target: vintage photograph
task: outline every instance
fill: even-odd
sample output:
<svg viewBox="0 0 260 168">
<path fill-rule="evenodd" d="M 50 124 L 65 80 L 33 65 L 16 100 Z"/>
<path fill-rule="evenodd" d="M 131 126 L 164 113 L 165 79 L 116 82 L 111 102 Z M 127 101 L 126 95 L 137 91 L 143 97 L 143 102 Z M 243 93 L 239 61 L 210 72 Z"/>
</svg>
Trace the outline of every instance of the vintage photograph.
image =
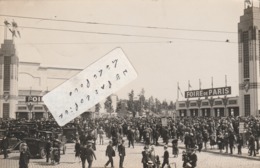
<svg viewBox="0 0 260 168">
<path fill-rule="evenodd" d="M 7 168 L 178 168 L 260 168 L 259 142 L 260 138 L 260 0 L 50 0 L 0 0 L 0 168 Z"/>
</svg>

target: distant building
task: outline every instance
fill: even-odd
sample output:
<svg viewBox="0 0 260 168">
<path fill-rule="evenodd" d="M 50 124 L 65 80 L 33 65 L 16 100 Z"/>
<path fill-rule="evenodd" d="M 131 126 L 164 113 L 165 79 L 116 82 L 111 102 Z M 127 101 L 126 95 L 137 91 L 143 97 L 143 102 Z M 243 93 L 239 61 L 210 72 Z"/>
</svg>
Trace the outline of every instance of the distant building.
<svg viewBox="0 0 260 168">
<path fill-rule="evenodd" d="M 53 66 L 45 66 L 38 62 L 19 62 L 19 57 L 16 50 L 14 40 L 5 39 L 0 49 L 0 118 L 15 118 L 36 119 L 47 118 L 49 117 L 49 113 L 48 109 L 41 100 L 41 97 L 53 89 L 83 70 L 84 69 L 78 68 L 69 67 Z M 117 95 L 111 95 L 113 107 L 116 108 Z M 90 109 L 86 109 L 86 111 L 93 111 L 94 113 L 95 108 L 94 107 Z M 105 106 L 101 104 L 101 108 Z"/>
<path fill-rule="evenodd" d="M 259 115 L 260 105 L 260 63 L 259 65 L 260 52 L 259 48 L 260 44 L 260 21 L 259 23 L 260 15 L 260 9 L 257 7 L 248 6 L 244 11 L 244 15 L 240 17 L 240 21 L 238 24 L 238 32 L 239 54 L 239 97 L 240 105 L 239 103 L 241 115 L 249 116 L 250 115 L 256 116 Z"/>
</svg>

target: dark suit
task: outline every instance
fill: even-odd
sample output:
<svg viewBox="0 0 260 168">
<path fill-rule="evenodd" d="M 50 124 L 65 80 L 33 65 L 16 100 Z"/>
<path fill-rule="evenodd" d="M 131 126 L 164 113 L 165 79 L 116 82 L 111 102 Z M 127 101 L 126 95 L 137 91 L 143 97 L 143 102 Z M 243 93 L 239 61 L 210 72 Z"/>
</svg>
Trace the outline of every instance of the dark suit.
<svg viewBox="0 0 260 168">
<path fill-rule="evenodd" d="M 30 153 L 27 149 L 27 151 L 23 152 L 20 153 L 19 164 L 19 168 L 28 168 L 28 166 L 30 158 Z"/>
<path fill-rule="evenodd" d="M 96 159 L 96 157 L 94 151 L 91 147 L 91 145 L 90 145 L 86 147 L 81 147 L 80 150 L 80 156 L 82 163 L 82 168 L 85 168 L 85 162 L 87 159 L 88 163 L 88 168 L 91 168 L 92 167 L 93 157 Z"/>
<path fill-rule="evenodd" d="M 106 157 L 107 155 L 109 159 L 105 165 L 108 166 L 109 163 L 111 163 L 111 167 L 115 167 L 113 165 L 113 156 L 114 150 L 112 146 L 110 145 L 108 145 L 106 151 Z"/>
<path fill-rule="evenodd" d="M 166 150 L 165 150 L 163 158 L 163 161 L 162 168 L 164 168 L 165 164 L 169 165 L 169 152 Z"/>
<path fill-rule="evenodd" d="M 122 144 L 121 143 L 118 147 L 118 150 L 120 159 L 119 164 L 119 168 L 123 168 L 123 165 L 125 154 L 126 156 L 125 151 L 125 146 Z"/>
<path fill-rule="evenodd" d="M 2 141 L 1 146 L 4 154 L 4 158 L 7 158 L 8 157 L 8 153 L 7 150 L 9 146 L 9 142 L 7 137 L 5 137 Z"/>
</svg>

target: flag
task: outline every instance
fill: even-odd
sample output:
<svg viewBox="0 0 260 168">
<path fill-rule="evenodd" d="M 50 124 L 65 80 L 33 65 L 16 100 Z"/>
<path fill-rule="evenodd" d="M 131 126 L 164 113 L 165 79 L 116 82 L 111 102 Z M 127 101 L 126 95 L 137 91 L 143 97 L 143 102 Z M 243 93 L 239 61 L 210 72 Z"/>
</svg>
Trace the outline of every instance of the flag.
<svg viewBox="0 0 260 168">
<path fill-rule="evenodd" d="M 190 85 L 190 81 L 188 81 L 188 90 L 192 89 L 192 86 Z"/>
<path fill-rule="evenodd" d="M 179 86 L 178 87 L 178 90 L 181 94 L 183 98 L 183 96 L 182 92 Z"/>
<path fill-rule="evenodd" d="M 245 0 L 245 3 L 251 4 L 251 1 L 249 0 Z"/>
<path fill-rule="evenodd" d="M 20 32 L 18 28 L 18 24 L 13 20 L 12 25 L 13 30 L 12 34 L 13 32 L 13 37 L 17 37 L 17 35 L 21 38 Z"/>
</svg>

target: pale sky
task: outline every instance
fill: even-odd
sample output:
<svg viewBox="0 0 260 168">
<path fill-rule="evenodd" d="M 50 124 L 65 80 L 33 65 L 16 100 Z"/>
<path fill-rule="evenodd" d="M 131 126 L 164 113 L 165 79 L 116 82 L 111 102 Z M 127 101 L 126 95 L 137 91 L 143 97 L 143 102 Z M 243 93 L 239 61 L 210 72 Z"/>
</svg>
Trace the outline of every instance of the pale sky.
<svg viewBox="0 0 260 168">
<path fill-rule="evenodd" d="M 232 96 L 238 96 L 238 62 L 237 27 L 239 17 L 243 15 L 244 5 L 243 0 L 120 0 L 51 0 L 37 0 L 33 1 L 25 0 L 12 1 L 0 0 L 0 15 L 11 15 L 62 20 L 69 20 L 87 22 L 105 23 L 108 25 L 100 24 L 92 24 L 26 19 L 12 17 L 0 16 L 0 25 L 2 25 L 5 19 L 10 21 L 15 20 L 20 28 L 22 38 L 16 40 L 20 61 L 40 62 L 44 65 L 78 67 L 83 69 L 116 47 L 122 48 L 137 71 L 138 75 L 137 79 L 118 92 L 119 98 L 126 98 L 131 89 L 134 89 L 136 94 L 144 87 L 146 97 L 153 96 L 162 100 L 175 101 L 177 97 L 177 81 L 183 93 L 188 90 L 188 79 L 194 91 L 199 89 L 199 79 L 201 79 L 202 89 L 211 88 L 211 77 L 213 77 L 214 87 L 225 87 L 225 75 L 227 75 L 227 84 L 232 87 Z M 29 29 L 21 27 L 33 27 L 55 29 L 66 29 L 86 32 L 71 32 Z M 160 38 L 98 34 L 92 32 L 146 36 L 156 36 Z M 3 43 L 4 27 L 0 26 L 0 42 Z M 189 29 L 193 31 L 175 30 L 177 29 Z M 254 1 L 255 6 L 258 6 L 258 1 Z M 207 30 L 205 31 L 194 31 L 195 30 Z M 172 29 L 161 29 L 166 27 Z M 184 98 L 180 95 L 180 100 Z M 229 43 L 224 42 L 228 39 Z"/>
</svg>

